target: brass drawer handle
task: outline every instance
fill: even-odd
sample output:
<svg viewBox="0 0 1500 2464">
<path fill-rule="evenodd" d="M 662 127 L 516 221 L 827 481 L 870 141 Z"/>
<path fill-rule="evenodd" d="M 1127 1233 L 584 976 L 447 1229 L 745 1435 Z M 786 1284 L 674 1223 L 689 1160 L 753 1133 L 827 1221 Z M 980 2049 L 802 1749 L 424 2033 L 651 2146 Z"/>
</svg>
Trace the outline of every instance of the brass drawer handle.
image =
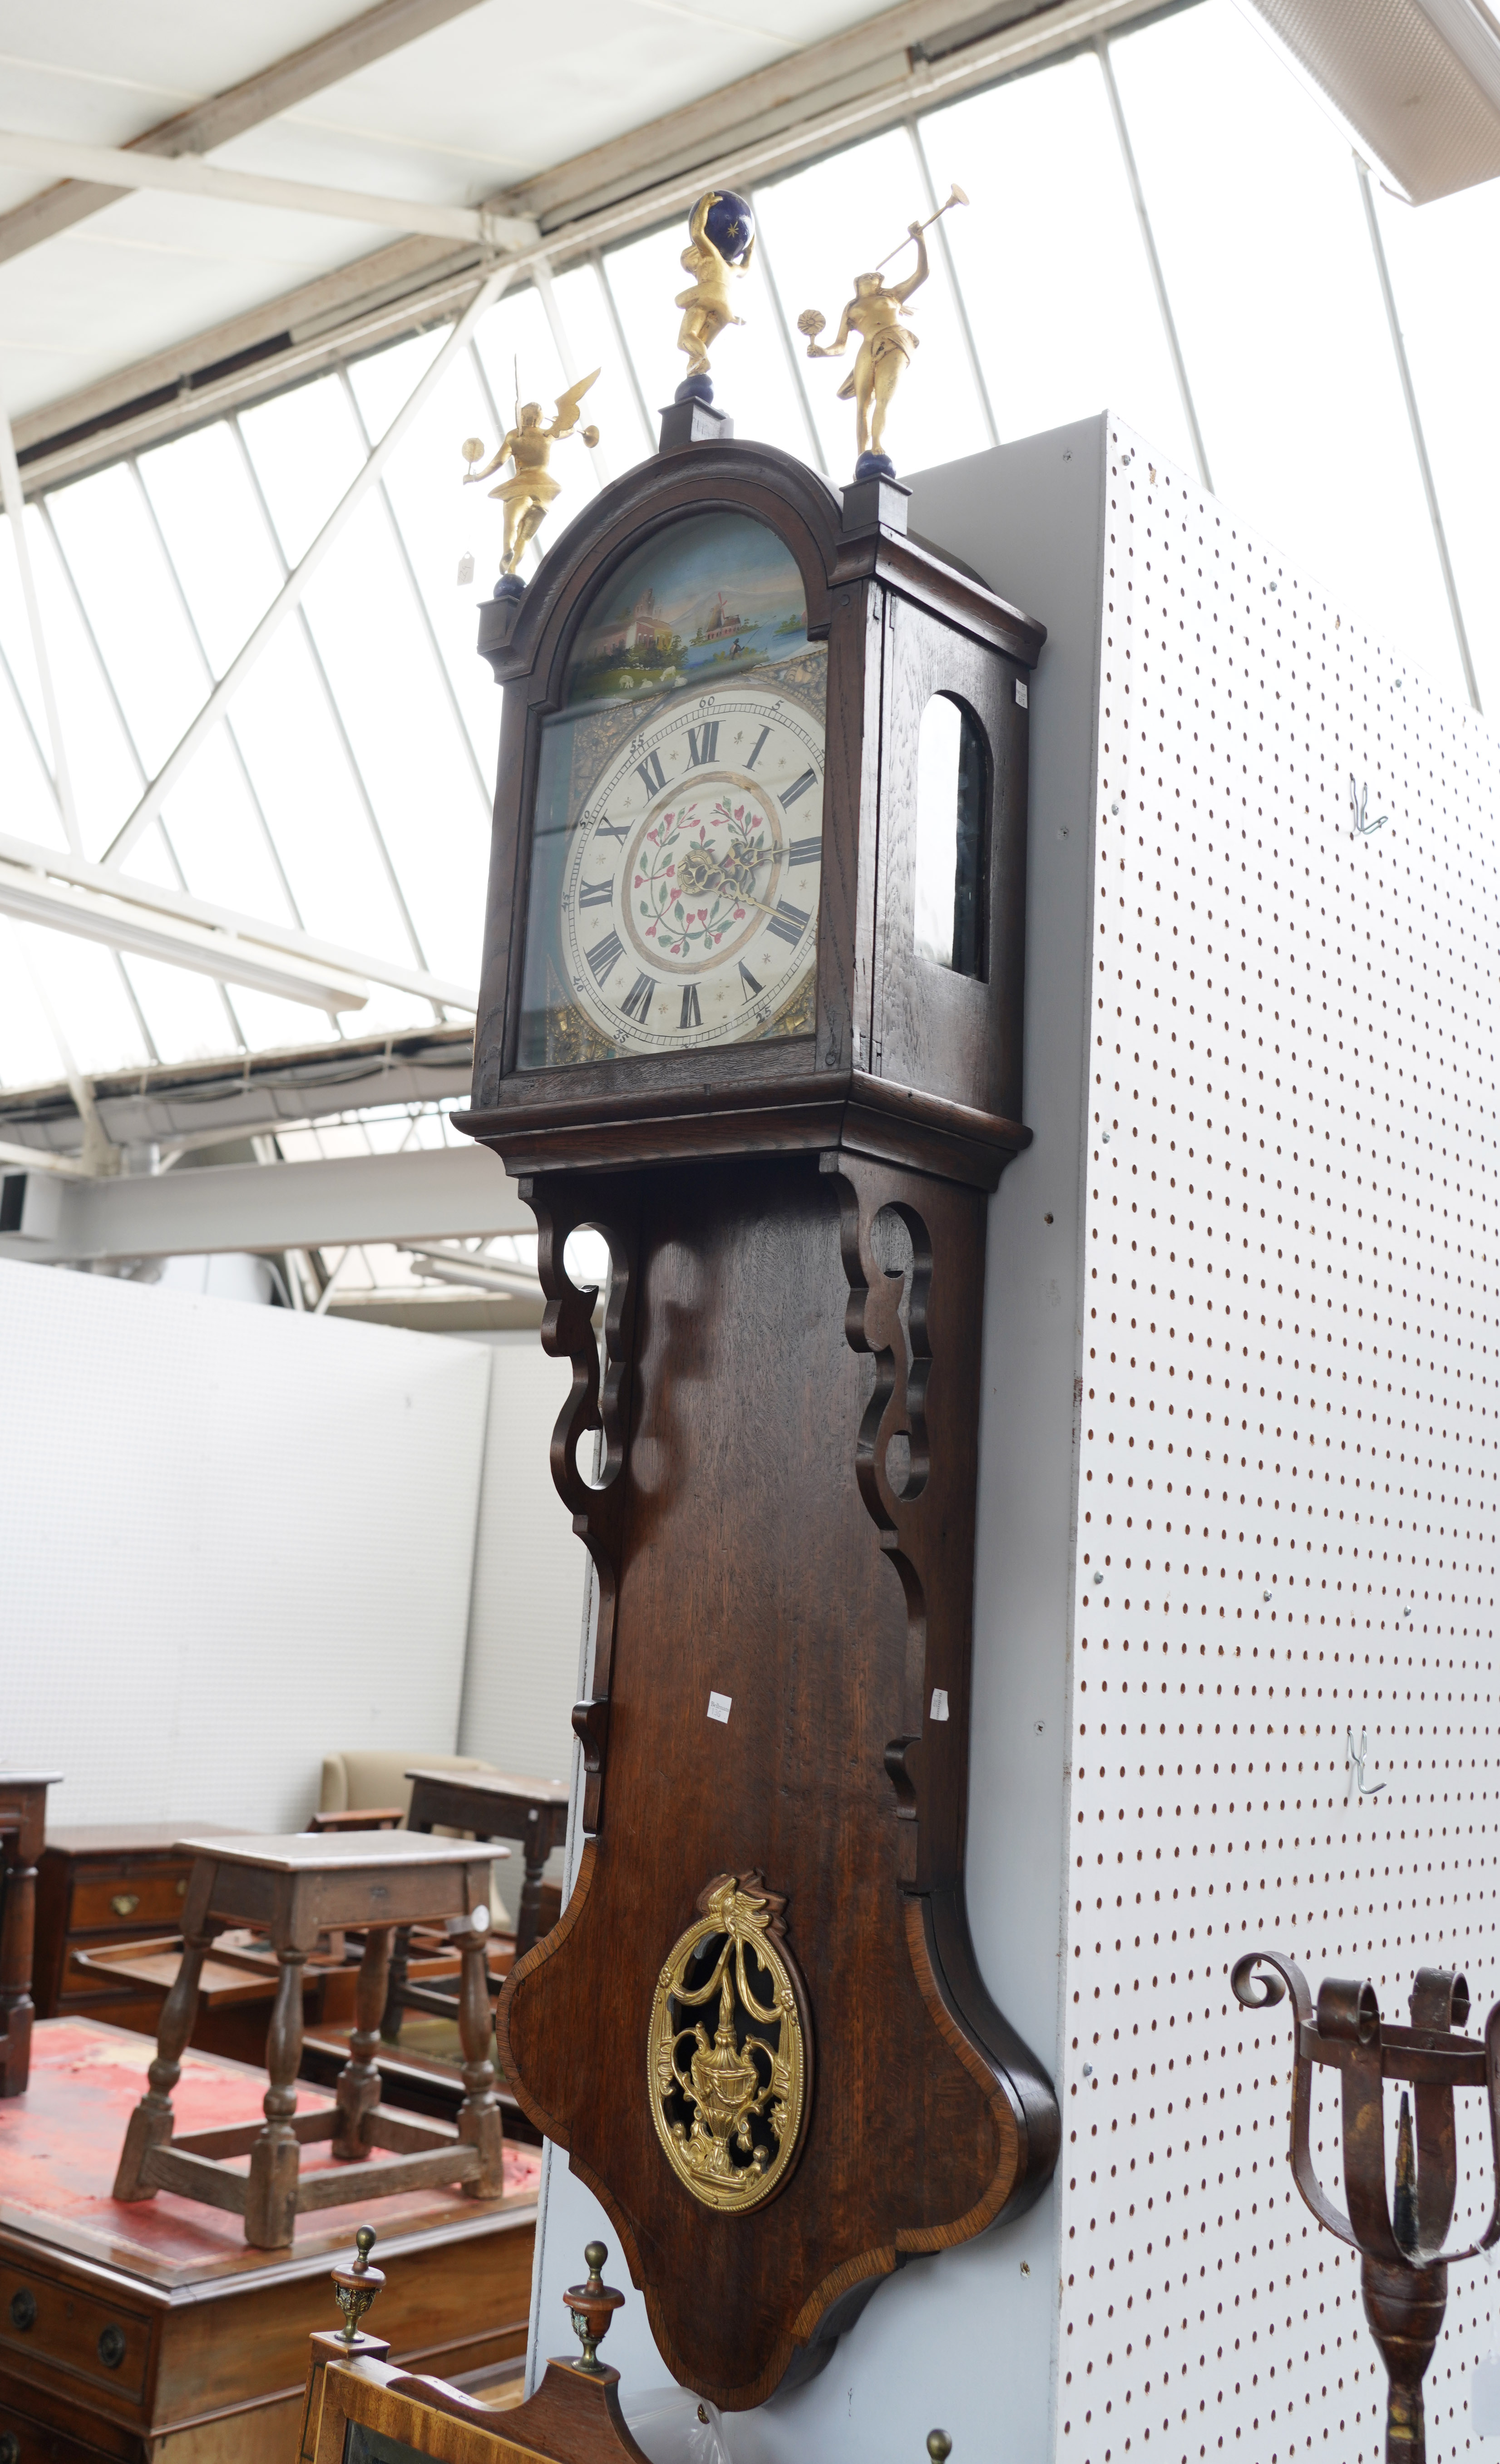
<svg viewBox="0 0 1500 2464">
<path fill-rule="evenodd" d="M 37 2313 L 37 2307 L 34 2296 L 29 2289 L 23 2287 L 12 2295 L 9 2307 L 11 2321 L 15 2329 L 24 2333 L 33 2325 Z"/>
<path fill-rule="evenodd" d="M 113 1895 L 110 1901 L 110 1906 L 113 1912 L 121 1918 L 127 1918 L 136 1910 L 140 1903 L 140 1895 L 129 1892 L 122 1892 Z"/>
<path fill-rule="evenodd" d="M 126 2354 L 126 2339 L 123 2331 L 116 2324 L 106 2326 L 99 2334 L 97 2348 L 100 2362 L 108 2368 L 115 2369 L 121 2365 Z"/>
</svg>

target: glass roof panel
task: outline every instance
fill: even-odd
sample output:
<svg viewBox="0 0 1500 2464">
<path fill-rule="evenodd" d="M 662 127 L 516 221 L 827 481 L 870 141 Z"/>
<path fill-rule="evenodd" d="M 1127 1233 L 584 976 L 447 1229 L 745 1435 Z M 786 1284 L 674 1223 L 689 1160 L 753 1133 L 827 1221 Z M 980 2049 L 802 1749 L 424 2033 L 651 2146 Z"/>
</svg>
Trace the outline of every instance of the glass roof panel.
<svg viewBox="0 0 1500 2464">
<path fill-rule="evenodd" d="M 554 277 L 555 297 L 580 376 L 598 366 L 600 377 L 585 398 L 585 419 L 600 428 L 602 434 L 600 453 L 611 478 L 619 475 L 654 451 L 655 433 L 648 429 L 603 285 L 595 266 L 586 262 Z"/>
<path fill-rule="evenodd" d="M 6 782 L 0 812 L 0 830 L 61 849 L 67 843 L 51 779 L 28 713 L 7 664 L 0 658 L 0 775 Z M 0 1070 L 5 1067 L 3 1047 L 0 1044 Z"/>
<path fill-rule="evenodd" d="M 62 1073 L 61 1058 L 23 952 L 23 928 L 0 914 L 0 1083 L 15 1088 L 55 1081 Z"/>
<path fill-rule="evenodd" d="M 331 1019 L 305 1004 L 236 984 L 229 989 L 234 1012 L 248 1046 L 254 1051 L 283 1049 L 340 1041 L 340 1030 Z M 362 1032 L 370 1022 L 368 1010 L 346 1014 L 352 1032 Z M 426 1005 L 411 1004 L 419 1021 L 431 1016 Z"/>
<path fill-rule="evenodd" d="M 1500 182 L 1492 182 L 1413 210 L 1376 186 L 1377 208 L 1449 548 L 1485 709 L 1500 714 L 1500 598 L 1495 585 L 1500 567 L 1500 470 L 1492 447 L 1492 407 L 1500 397 L 1500 323 L 1489 306 L 1500 259 Z"/>
<path fill-rule="evenodd" d="M 338 375 L 329 374 L 253 407 L 240 414 L 239 425 L 287 564 L 298 563 L 353 480 L 365 457 L 355 420 Z"/>
<path fill-rule="evenodd" d="M 84 850 L 91 859 L 99 857 L 137 802 L 141 775 L 60 561 L 51 532 L 38 509 L 28 505 L 26 517 L 30 551 Z"/>
<path fill-rule="evenodd" d="M 1097 58 L 1088 54 L 964 99 L 921 123 L 928 159 L 980 202 L 945 214 L 942 226 L 962 291 L 999 433 L 1008 440 L 1069 423 L 1110 407 L 1191 468 L 1191 446 Z M 996 164 L 1004 164 L 1006 187 L 1026 200 L 1026 219 L 1012 241 L 998 245 L 999 217 L 983 205 Z M 927 367 L 919 362 L 925 411 Z"/>
<path fill-rule="evenodd" d="M 133 955 L 122 955 L 121 963 L 146 1021 L 160 1060 L 169 1063 L 210 1058 L 232 1047 L 237 1039 L 220 986 L 209 978 L 167 963 Z"/>
<path fill-rule="evenodd" d="M 350 373 L 360 413 L 370 440 L 379 441 L 446 342 L 449 329 L 440 326 L 372 353 L 355 363 Z"/>
<path fill-rule="evenodd" d="M 795 314 L 782 297 L 780 317 L 766 250 L 761 246 L 735 293 L 737 311 L 745 320 L 745 333 L 727 336 L 726 367 L 733 366 L 733 399 L 726 393 L 721 396 L 736 420 L 736 435 L 768 443 L 818 466 L 823 448 L 810 405 L 817 365 L 805 361 L 805 341 L 795 332 Z M 684 355 L 677 362 L 679 383 L 688 363 Z M 673 340 L 677 311 L 669 308 Z"/>
<path fill-rule="evenodd" d="M 50 494 L 47 503 L 58 540 L 145 777 L 158 769 L 187 728 L 202 697 L 202 663 L 147 505 L 129 465 L 121 463 Z"/>
<path fill-rule="evenodd" d="M 489 845 L 490 804 L 460 727 L 383 502 L 367 497 L 308 590 L 307 612 L 387 850 L 403 886 L 428 965 L 453 980 L 477 985 Z"/>
<path fill-rule="evenodd" d="M 195 896 L 243 913 L 295 926 L 298 921 L 268 832 L 254 802 L 245 766 L 227 724 L 222 721 L 204 742 L 164 805 L 164 818 L 188 891 Z M 128 871 L 143 870 L 139 845 L 128 860 Z"/>
<path fill-rule="evenodd" d="M 415 963 L 411 941 L 368 822 L 356 781 L 300 626 L 294 621 L 282 626 L 242 685 L 233 704 L 236 732 L 277 851 L 307 930 L 326 939 L 372 951 L 405 964 Z"/>
<path fill-rule="evenodd" d="M 1350 150 L 1330 121 L 1229 0 L 1210 0 L 1113 43 L 1112 53 L 1217 489 L 1227 503 L 1454 690 L 1463 685 Z"/>
<path fill-rule="evenodd" d="M 45 1004 L 58 1021 L 77 1067 L 88 1074 L 142 1066 L 154 1058 L 116 955 L 98 942 L 39 927 L 18 925 L 12 929 Z M 62 1074 L 55 1052 L 44 1074 L 54 1079 Z"/>
<path fill-rule="evenodd" d="M 202 644 L 215 675 L 222 674 L 281 585 L 281 571 L 240 447 L 229 424 L 221 421 L 140 456 L 139 468 Z"/>
<path fill-rule="evenodd" d="M 121 875 L 127 871 L 139 879 L 174 891 L 183 888 L 183 870 L 159 817 L 142 832 L 131 851 L 128 867 L 121 866 Z"/>
<path fill-rule="evenodd" d="M 471 982 L 476 971 L 499 697 L 474 649 L 475 610 L 499 567 L 503 515 L 485 484 L 464 488 L 460 440 L 477 434 L 492 453 L 520 395 L 550 409 L 573 370 L 602 369 L 583 414 L 604 431 L 600 453 L 562 442 L 543 551 L 606 481 L 647 454 L 686 364 L 676 347 L 684 216 L 553 280 L 557 330 L 534 286 L 504 296 L 450 364 L 373 490 L 131 852 L 130 871 L 340 943 Z M 1110 43 L 1215 478 L 1228 504 L 1455 687 L 1458 663 L 1348 144 L 1228 0 L 1202 0 Z M 55 492 L 27 524 L 86 850 L 100 855 L 210 687 L 224 672 L 445 341 L 435 328 Z M 957 177 L 975 201 L 942 223 L 999 432 L 1016 436 L 1113 407 L 1187 464 L 1187 433 L 1097 59 L 1085 52 L 925 116 L 919 130 L 938 195 Z M 914 133 L 897 127 L 759 189 L 760 247 L 715 357 L 718 397 L 739 432 L 851 471 L 855 423 L 836 390 L 853 363 L 808 363 L 794 319 L 814 305 L 834 324 L 852 279 L 933 205 Z M 1500 480 L 1491 470 L 1485 412 L 1500 383 L 1500 341 L 1482 310 L 1500 236 L 1500 182 L 1419 211 L 1378 202 L 1481 677 L 1500 696 Z M 56 1043 L 20 956 L 24 936 L 80 1066 L 90 1070 L 218 1049 L 304 1046 L 339 1033 L 319 1011 L 0 919 L 0 1077 L 57 1077 Z M 889 444 L 899 468 L 979 451 L 989 432 L 943 245 L 933 241 L 931 280 L 912 303 L 921 349 L 897 399 Z M 42 707 L 8 523 L 0 525 L 0 730 L 1 827 L 61 846 Z M 430 1003 L 375 985 L 352 1033 L 427 1024 Z M 452 1134 L 437 1114 L 385 1123 L 381 1134 L 420 1141 Z M 411 1281 L 410 1263 L 372 1252 L 377 1275 Z"/>
<path fill-rule="evenodd" d="M 496 757 L 500 698 L 488 669 L 474 654 L 475 598 L 487 595 L 499 567 L 499 515 L 481 489 L 465 486 L 461 444 L 475 433 L 492 443 L 493 412 L 472 352 L 458 352 L 386 464 L 383 486 L 441 652 L 446 675 L 468 733 L 488 806 Z M 350 369 L 351 384 L 363 412 L 365 370 L 397 357 L 392 351 Z M 474 557 L 474 575 L 469 583 L 458 583 L 459 561 L 466 552 Z"/>
<path fill-rule="evenodd" d="M 0 519 L 0 651 L 5 656 L 11 678 L 39 747 L 47 747 L 48 735 L 32 638 L 23 597 L 11 524 L 8 517 Z M 28 517 L 28 538 L 40 529 L 40 513 Z"/>
</svg>

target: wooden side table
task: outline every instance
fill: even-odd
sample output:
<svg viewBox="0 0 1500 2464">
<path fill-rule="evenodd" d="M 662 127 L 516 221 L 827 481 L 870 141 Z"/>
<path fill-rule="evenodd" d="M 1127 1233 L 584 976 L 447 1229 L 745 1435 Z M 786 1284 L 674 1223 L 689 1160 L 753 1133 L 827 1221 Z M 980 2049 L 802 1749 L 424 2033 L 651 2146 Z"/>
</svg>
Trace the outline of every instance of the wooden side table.
<svg viewBox="0 0 1500 2464">
<path fill-rule="evenodd" d="M 524 1876 L 519 1899 L 514 1957 L 518 1962 L 538 1939 L 544 1865 L 554 1849 L 564 1841 L 570 1793 L 568 1785 L 492 1772 L 456 1772 L 415 1768 L 404 1774 L 413 1785 L 407 1828 L 410 1834 L 429 1834 L 439 1824 L 489 1840 L 518 1840 L 523 1843 Z M 442 1992 L 407 1986 L 407 1936 L 398 1934 L 391 1961 L 382 2034 L 388 2043 L 398 2039 L 406 2005 L 450 2016 L 452 2005 Z"/>
<path fill-rule="evenodd" d="M 570 1792 L 568 1785 L 492 1772 L 470 1773 L 429 1771 L 418 1767 L 405 1773 L 414 1786 L 407 1825 L 410 1832 L 430 1833 L 438 1824 L 472 1832 L 480 1839 L 518 1840 L 523 1843 L 524 1877 L 518 1903 L 515 1957 L 518 1960 L 536 1942 L 544 1867 L 550 1856 L 565 1839 Z"/>
<path fill-rule="evenodd" d="M 0 2098 L 19 2096 L 28 2085 L 33 2008 L 31 1992 L 34 1924 L 35 1867 L 44 1843 L 46 1791 L 62 1777 L 58 1772 L 0 1772 Z"/>
<path fill-rule="evenodd" d="M 108 1979 L 77 1965 L 78 1955 L 173 1931 L 179 1926 L 194 1859 L 176 1845 L 187 1829 L 196 1837 L 228 1836 L 232 1827 L 180 1818 L 177 1824 L 50 1825 L 37 1869 L 33 1993 L 38 2017 L 87 2016 L 154 2035 L 161 2000 L 128 1982 L 114 1991 Z"/>
<path fill-rule="evenodd" d="M 162 2188 L 242 2215 L 246 2241 L 262 2250 L 292 2246 L 298 2213 L 455 2181 L 470 2196 L 497 2197 L 503 2188 L 501 2118 L 488 2049 L 494 2024 L 484 1965 L 489 1918 L 489 1858 L 473 1841 L 433 1839 L 408 1832 L 194 1839 L 180 1843 L 196 1858 L 183 1912 L 184 1955 L 161 2018 L 149 2089 L 131 2117 L 113 2190 L 120 2201 L 149 2199 Z M 174 2137 L 171 2098 L 196 2009 L 204 1957 L 220 1932 L 248 1924 L 265 1929 L 279 1965 L 278 1985 L 267 2039 L 264 2123 Z M 386 1991 L 392 1928 L 414 1923 L 443 1923 L 462 1952 L 459 2020 L 466 2091 L 455 2129 L 393 2112 L 380 2104 L 380 2074 L 373 2060 Z M 357 1988 L 357 2022 L 331 2110 L 298 2116 L 296 2087 L 302 2037 L 302 1968 L 320 1934 L 337 1926 L 364 1928 L 366 1939 Z M 336 2166 L 299 2180 L 300 2146 L 330 2139 Z M 368 2164 L 374 2147 L 395 2151 L 393 2161 Z M 248 2177 L 225 2161 L 249 2153 Z M 366 2165 L 357 2189 L 344 2166 Z"/>
</svg>

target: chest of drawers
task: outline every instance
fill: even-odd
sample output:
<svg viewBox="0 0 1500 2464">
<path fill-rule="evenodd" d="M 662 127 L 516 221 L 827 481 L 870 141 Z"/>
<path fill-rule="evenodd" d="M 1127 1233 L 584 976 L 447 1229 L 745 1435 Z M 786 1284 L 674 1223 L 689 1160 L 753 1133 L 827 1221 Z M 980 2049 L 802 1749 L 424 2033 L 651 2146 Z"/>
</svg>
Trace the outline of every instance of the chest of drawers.
<svg viewBox="0 0 1500 2464">
<path fill-rule="evenodd" d="M 75 1952 L 163 1933 L 178 1927 L 193 1859 L 177 1851 L 176 1842 L 186 1835 L 226 1831 L 228 1827 L 184 1821 L 170 1827 L 122 1824 L 52 1830 L 38 1867 L 33 1997 L 40 2017 L 76 2016 L 103 2020 L 155 2034 L 161 1997 L 141 1987 L 120 1986 L 76 1966 Z"/>
</svg>

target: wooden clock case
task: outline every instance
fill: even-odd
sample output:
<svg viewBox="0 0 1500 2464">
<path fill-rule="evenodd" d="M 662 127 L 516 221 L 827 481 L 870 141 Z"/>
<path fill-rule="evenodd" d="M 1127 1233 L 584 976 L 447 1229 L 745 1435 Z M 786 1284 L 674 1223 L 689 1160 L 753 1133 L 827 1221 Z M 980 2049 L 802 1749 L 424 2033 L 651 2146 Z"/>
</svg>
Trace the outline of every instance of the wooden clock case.
<svg viewBox="0 0 1500 2464">
<path fill-rule="evenodd" d="M 689 407 L 667 415 L 663 452 L 605 491 L 550 552 L 521 603 L 485 609 L 480 645 L 506 689 L 473 1107 L 458 1124 L 500 1155 L 538 1216 L 546 1349 L 573 1363 L 573 1386 L 552 1441 L 552 1473 L 598 1573 L 592 1695 L 573 1715 L 585 1760 L 585 1849 L 562 1921 L 513 1971 L 498 2014 L 501 2057 L 518 2101 L 607 2209 L 668 2367 L 721 2408 L 747 2408 L 814 2370 L 886 2273 L 1022 2211 L 1050 2179 L 1060 2130 L 1051 2082 L 984 1991 L 971 1947 L 963 1887 L 980 1371 L 987 1194 L 1028 1133 L 1020 1124 L 1028 681 L 1044 634 L 948 557 L 904 535 L 906 491 L 877 480 L 843 492 L 773 448 L 708 438 Z M 585 608 L 615 567 L 656 528 L 717 509 L 755 516 L 783 539 L 805 582 L 808 635 L 829 646 L 823 872 L 813 1035 L 734 1047 L 517 1071 L 531 808 L 541 732 Z M 719 2213 L 683 2186 L 657 2143 L 646 2053 L 653 1992 L 706 1884 L 752 1875 L 785 1902 L 785 1942 L 805 1993 L 811 2084 L 797 2153 L 775 2193 L 744 2213 Z M 980 724 L 988 760 L 983 979 L 961 978 L 913 950 L 915 778 L 919 718 L 934 692 L 957 696 Z M 593 1292 L 569 1282 L 562 1249 L 576 1226 L 601 1230 L 613 1262 L 600 1347 Z M 728 1721 L 707 1717 L 710 1692 L 730 1698 Z"/>
</svg>

